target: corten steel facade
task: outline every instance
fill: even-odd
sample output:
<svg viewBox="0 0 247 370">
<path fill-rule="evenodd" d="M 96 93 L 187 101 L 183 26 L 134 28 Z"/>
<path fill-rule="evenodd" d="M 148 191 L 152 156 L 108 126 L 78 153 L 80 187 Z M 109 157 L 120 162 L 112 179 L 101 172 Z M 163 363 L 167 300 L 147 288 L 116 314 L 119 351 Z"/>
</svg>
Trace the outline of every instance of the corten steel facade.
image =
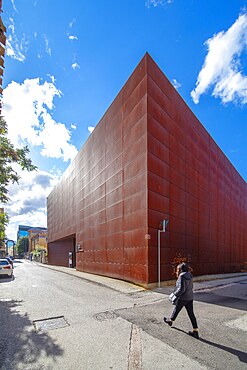
<svg viewBox="0 0 247 370">
<path fill-rule="evenodd" d="M 239 271 L 247 256 L 247 188 L 246 183 L 232 165 L 149 55 L 146 54 L 105 114 L 60 181 L 48 198 L 48 231 L 49 263 L 68 265 L 68 252 L 74 250 L 76 245 L 80 245 L 80 249 L 76 254 L 76 266 L 78 270 L 114 277 L 138 283 L 147 286 L 157 282 L 157 232 L 163 219 L 170 219 L 166 234 L 161 234 L 161 281 L 172 279 L 172 263 L 179 255 L 190 260 L 196 275 Z"/>
</svg>

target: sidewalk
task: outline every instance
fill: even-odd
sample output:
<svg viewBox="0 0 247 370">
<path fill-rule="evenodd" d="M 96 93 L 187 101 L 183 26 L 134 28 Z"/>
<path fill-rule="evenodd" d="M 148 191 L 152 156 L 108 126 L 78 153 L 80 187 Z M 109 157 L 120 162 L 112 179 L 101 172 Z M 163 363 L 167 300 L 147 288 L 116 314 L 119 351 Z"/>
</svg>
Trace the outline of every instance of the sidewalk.
<svg viewBox="0 0 247 370">
<path fill-rule="evenodd" d="M 58 358 L 55 367 L 50 368 L 69 369 L 76 368 L 80 362 L 85 369 L 144 369 L 189 369 L 193 370 L 220 369 L 228 370 L 245 368 L 247 363 L 246 348 L 247 313 L 246 308 L 246 289 L 247 273 L 241 273 L 195 277 L 195 311 L 199 321 L 200 335 L 199 342 L 186 334 L 192 327 L 184 309 L 172 329 L 164 324 L 163 317 L 169 315 L 173 308 L 168 299 L 169 292 L 173 290 L 175 284 L 164 287 L 147 290 L 142 287 L 120 280 L 78 271 L 72 268 L 42 264 L 28 261 L 33 267 L 30 272 L 42 278 L 46 271 L 40 269 L 43 267 L 54 271 L 55 289 L 63 279 L 55 274 L 57 272 L 70 275 L 72 280 L 66 282 L 66 289 L 58 289 L 56 295 L 54 289 L 43 289 L 46 305 L 46 318 L 63 315 L 70 325 L 58 331 L 50 331 L 49 335 L 65 350 L 64 354 Z M 36 304 L 40 301 L 39 290 L 34 288 L 35 298 L 28 294 L 27 299 L 23 301 L 23 313 L 28 312 L 32 320 L 44 316 L 44 305 Z M 74 292 L 66 290 L 69 285 L 76 287 Z M 134 366 L 137 359 L 140 366 Z M 15 289 L 15 283 L 10 288 Z M 110 289 L 100 289 L 104 286 Z M 47 304 L 47 299 L 53 302 Z M 52 276 L 48 273 L 50 281 Z"/>
<path fill-rule="evenodd" d="M 143 291 L 146 289 L 142 287 L 125 281 L 112 278 L 104 276 L 94 274 L 78 271 L 74 268 L 65 267 L 61 266 L 49 265 L 43 264 L 33 261 L 32 263 L 38 264 L 39 266 L 47 268 L 67 274 L 77 277 L 89 282 L 99 285 L 106 286 L 111 289 L 116 290 L 120 292 L 128 294 Z"/>
<path fill-rule="evenodd" d="M 38 263 L 33 261 L 32 263 L 35 263 L 42 267 L 48 268 L 57 271 L 74 276 L 98 285 L 106 286 L 111 289 L 127 294 L 135 293 L 148 290 L 140 286 L 121 280 L 99 275 L 78 271 L 74 268 L 65 267 L 61 266 L 49 265 Z M 194 291 L 208 290 L 225 285 L 230 284 L 243 277 L 247 277 L 247 272 L 240 272 L 238 273 L 230 273 L 226 274 L 210 275 L 198 276 L 194 277 Z M 157 293 L 168 294 L 173 291 L 175 283 L 175 278 L 173 282 L 165 287 L 150 289 Z"/>
</svg>

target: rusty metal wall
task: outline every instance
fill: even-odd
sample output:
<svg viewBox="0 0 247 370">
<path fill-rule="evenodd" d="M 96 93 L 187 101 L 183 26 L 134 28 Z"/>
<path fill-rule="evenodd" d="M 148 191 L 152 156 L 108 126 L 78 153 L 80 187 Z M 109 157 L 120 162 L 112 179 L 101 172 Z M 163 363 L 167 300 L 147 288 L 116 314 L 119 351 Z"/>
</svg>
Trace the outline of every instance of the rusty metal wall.
<svg viewBox="0 0 247 370">
<path fill-rule="evenodd" d="M 149 233 L 151 237 L 149 247 L 149 282 L 157 281 L 157 229 L 162 218 L 169 219 L 169 225 L 166 233 L 161 236 L 161 281 L 171 278 L 173 269 L 173 263 L 176 259 L 183 258 L 190 262 L 195 275 L 240 271 L 242 265 L 247 259 L 247 188 L 246 183 L 189 108 L 152 59 L 148 57 L 148 157 Z"/>
<path fill-rule="evenodd" d="M 127 82 L 98 124 L 60 182 L 48 198 L 48 241 L 52 248 L 52 242 L 74 233 L 76 234 L 76 243 L 81 247 L 77 254 L 77 269 L 134 281 L 140 281 L 144 283 L 148 280 L 148 240 L 144 238 L 148 231 L 147 218 L 147 85 L 146 58 L 144 58 Z"/>
<path fill-rule="evenodd" d="M 172 279 L 172 264 L 179 256 L 190 261 L 196 275 L 236 271 L 247 258 L 246 246 L 247 242 L 247 190 L 246 183 L 241 177 L 149 55 L 146 54 L 105 114 L 60 181 L 48 198 L 48 241 L 51 248 L 54 242 L 71 234 L 76 234 L 76 244 L 81 245 L 77 255 L 77 269 L 123 279 L 147 285 L 157 281 L 157 231 L 163 219 L 169 219 L 168 231 L 161 237 L 161 280 Z"/>
</svg>

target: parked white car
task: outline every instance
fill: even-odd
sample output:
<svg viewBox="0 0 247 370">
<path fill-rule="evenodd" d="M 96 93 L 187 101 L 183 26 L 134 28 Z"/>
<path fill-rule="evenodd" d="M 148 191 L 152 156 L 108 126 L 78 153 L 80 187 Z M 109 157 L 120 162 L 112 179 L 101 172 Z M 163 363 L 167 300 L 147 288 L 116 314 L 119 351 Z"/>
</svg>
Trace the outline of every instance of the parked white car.
<svg viewBox="0 0 247 370">
<path fill-rule="evenodd" d="M 0 276 L 4 276 L 5 275 L 9 277 L 12 277 L 13 275 L 13 268 L 11 264 L 9 263 L 7 259 L 0 259 Z"/>
</svg>

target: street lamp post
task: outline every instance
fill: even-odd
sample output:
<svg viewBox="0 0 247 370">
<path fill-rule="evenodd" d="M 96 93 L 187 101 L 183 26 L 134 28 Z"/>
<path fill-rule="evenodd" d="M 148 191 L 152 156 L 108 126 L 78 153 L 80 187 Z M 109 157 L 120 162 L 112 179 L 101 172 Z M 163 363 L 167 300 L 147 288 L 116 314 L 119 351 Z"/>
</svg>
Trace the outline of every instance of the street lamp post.
<svg viewBox="0 0 247 370">
<path fill-rule="evenodd" d="M 160 289 L 160 283 L 161 277 L 160 279 L 161 273 L 161 267 L 160 254 L 161 256 L 160 249 L 160 237 L 161 233 L 166 232 L 166 228 L 169 222 L 168 218 L 167 220 L 162 220 L 161 225 L 162 223 L 162 229 L 158 229 L 158 286 Z"/>
</svg>

